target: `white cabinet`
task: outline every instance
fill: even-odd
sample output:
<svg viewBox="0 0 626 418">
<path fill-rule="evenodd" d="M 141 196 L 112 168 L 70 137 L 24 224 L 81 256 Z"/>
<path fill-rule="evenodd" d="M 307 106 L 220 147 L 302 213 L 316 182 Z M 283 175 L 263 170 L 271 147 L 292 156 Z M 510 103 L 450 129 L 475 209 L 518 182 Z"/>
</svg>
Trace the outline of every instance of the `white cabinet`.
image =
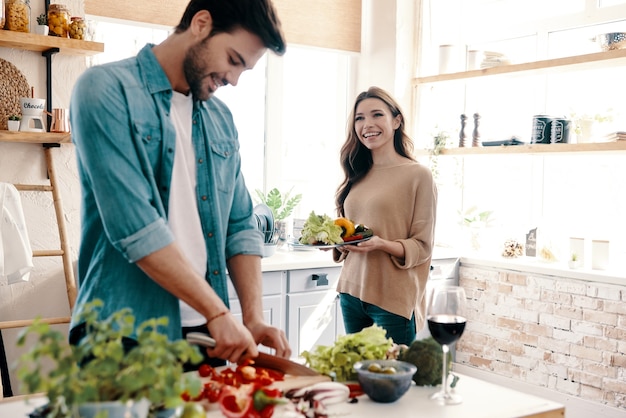
<svg viewBox="0 0 626 418">
<path fill-rule="evenodd" d="M 285 324 L 286 318 L 284 312 L 284 293 L 286 278 L 286 271 L 263 272 L 263 288 L 262 299 L 264 319 L 268 323 L 280 329 L 285 329 Z M 242 312 L 240 304 L 233 286 L 229 279 L 228 284 L 229 303 L 231 311 L 234 316 L 242 321 Z M 270 349 L 262 350 L 268 352 Z"/>
<path fill-rule="evenodd" d="M 305 350 L 310 350 L 317 345 L 332 345 L 338 335 L 345 334 L 343 323 L 336 290 L 335 290 L 341 267 L 324 268 L 295 270 L 288 271 L 286 302 L 287 308 L 287 334 L 293 353 L 297 356 Z"/>
<path fill-rule="evenodd" d="M 341 269 L 341 266 L 325 268 L 300 269 L 285 271 L 263 272 L 263 311 L 265 320 L 270 324 L 281 329 L 285 330 L 294 356 L 298 357 L 303 350 L 310 350 L 316 345 L 332 345 L 338 335 L 345 334 L 337 293 L 335 289 Z M 228 285 L 229 301 L 232 314 L 237 318 L 242 319 L 241 307 L 234 288 L 229 280 Z"/>
</svg>

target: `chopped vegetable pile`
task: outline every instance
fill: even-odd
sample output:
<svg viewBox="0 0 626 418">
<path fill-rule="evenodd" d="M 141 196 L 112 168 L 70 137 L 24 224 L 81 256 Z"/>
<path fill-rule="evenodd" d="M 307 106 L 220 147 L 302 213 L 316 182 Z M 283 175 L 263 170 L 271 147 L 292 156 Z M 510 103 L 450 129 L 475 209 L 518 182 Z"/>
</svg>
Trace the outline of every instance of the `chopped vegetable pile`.
<svg viewBox="0 0 626 418">
<path fill-rule="evenodd" d="M 322 374 L 328 375 L 340 382 L 358 379 L 353 367 L 360 360 L 381 360 L 386 358 L 388 352 L 393 345 L 392 339 L 386 337 L 386 331 L 377 325 L 373 325 L 359 332 L 338 337 L 333 346 L 317 345 L 313 351 L 305 351 L 301 354 L 305 359 L 308 366 Z"/>
</svg>

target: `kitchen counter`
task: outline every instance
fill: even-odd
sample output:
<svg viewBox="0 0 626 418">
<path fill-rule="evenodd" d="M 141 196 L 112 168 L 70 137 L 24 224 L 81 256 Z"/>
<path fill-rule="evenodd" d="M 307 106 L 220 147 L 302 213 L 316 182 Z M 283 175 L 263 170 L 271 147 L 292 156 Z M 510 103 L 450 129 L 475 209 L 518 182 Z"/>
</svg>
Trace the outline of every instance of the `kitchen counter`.
<svg viewBox="0 0 626 418">
<path fill-rule="evenodd" d="M 294 270 L 316 268 L 336 267 L 342 265 L 333 261 L 331 251 L 318 249 L 296 250 L 289 250 L 286 245 L 276 250 L 274 255 L 262 259 L 262 271 L 265 272 L 287 270 Z"/>
<path fill-rule="evenodd" d="M 441 406 L 429 400 L 429 395 L 434 392 L 435 388 L 412 386 L 408 393 L 398 401 L 390 404 L 376 403 L 372 401 L 365 395 L 361 396 L 356 404 L 344 404 L 334 405 L 329 408 L 330 417 L 378 418 L 382 416 L 403 417 L 418 416 L 432 418 L 466 418 L 470 417 L 491 418 L 563 418 L 565 413 L 564 405 L 535 396 L 526 394 L 464 375 L 460 375 L 460 379 L 455 390 L 464 397 L 462 404 L 449 406 Z M 10 398 L 0 403 L 0 416 L 16 418 L 27 417 L 34 407 L 43 403 L 41 398 L 35 400 L 29 406 L 22 398 L 14 401 Z M 207 418 L 217 418 L 222 416 L 219 411 L 212 411 L 207 414 Z"/>
<path fill-rule="evenodd" d="M 262 271 L 266 272 L 286 270 L 335 267 L 342 265 L 333 261 L 332 252 L 328 250 L 314 249 L 310 249 L 290 250 L 286 244 L 277 250 L 274 255 L 262 259 Z M 435 249 L 432 260 L 454 258 L 458 258 L 458 252 L 445 249 Z"/>
</svg>

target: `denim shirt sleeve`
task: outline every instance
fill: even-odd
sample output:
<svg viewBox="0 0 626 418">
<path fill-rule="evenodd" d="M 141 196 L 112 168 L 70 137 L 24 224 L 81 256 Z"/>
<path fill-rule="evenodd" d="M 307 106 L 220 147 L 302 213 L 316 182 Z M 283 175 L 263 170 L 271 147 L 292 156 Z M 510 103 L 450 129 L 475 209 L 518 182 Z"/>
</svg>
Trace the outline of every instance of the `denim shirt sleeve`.
<svg viewBox="0 0 626 418">
<path fill-rule="evenodd" d="M 149 163 L 146 147 L 161 141 L 161 131 L 157 127 L 150 133 L 138 133 L 127 106 L 128 95 L 147 94 L 132 76 L 134 64 L 132 60 L 116 63 L 117 69 L 104 66 L 94 67 L 86 71 L 77 82 L 72 94 L 70 117 L 83 191 L 92 196 L 83 196 L 83 200 L 92 198 L 99 215 L 98 224 L 84 226 L 83 234 L 104 232 L 115 249 L 121 252 L 128 261 L 133 262 L 173 242 L 173 237 L 166 224 L 165 210 L 153 174 L 153 164 Z"/>
<path fill-rule="evenodd" d="M 201 196 L 204 189 L 211 198 L 209 202 L 198 201 L 201 215 L 204 219 L 209 218 L 209 213 L 203 213 L 205 209 L 212 214 L 213 221 L 220 225 L 219 232 L 222 238 L 217 240 L 225 251 L 224 256 L 226 260 L 237 254 L 261 255 L 263 238 L 261 233 L 257 229 L 252 215 L 253 205 L 241 171 L 241 158 L 239 152 L 239 144 L 232 116 L 226 105 L 216 97 L 212 97 L 209 101 L 203 103 L 200 107 L 200 115 L 204 121 L 202 125 L 204 132 L 197 132 L 201 136 L 194 141 L 196 145 L 201 147 L 195 151 L 200 154 L 207 151 L 210 164 L 210 173 L 203 175 L 199 172 L 197 187 Z M 216 241 L 209 240 L 209 255 L 223 252 L 210 246 Z M 200 138 L 206 138 L 207 150 L 201 149 L 205 142 Z"/>
</svg>

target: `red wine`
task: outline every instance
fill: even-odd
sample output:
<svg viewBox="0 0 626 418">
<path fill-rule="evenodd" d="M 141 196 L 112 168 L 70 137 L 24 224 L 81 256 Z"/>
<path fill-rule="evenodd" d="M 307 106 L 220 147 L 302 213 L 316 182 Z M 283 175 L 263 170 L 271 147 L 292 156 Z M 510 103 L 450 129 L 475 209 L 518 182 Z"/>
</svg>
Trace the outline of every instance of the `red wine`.
<svg viewBox="0 0 626 418">
<path fill-rule="evenodd" d="M 448 345 L 457 341 L 461 336 L 464 330 L 466 323 L 466 318 L 461 316 L 453 315 L 447 315 L 443 314 L 441 315 L 434 315 L 427 318 L 430 332 L 432 336 L 439 344 Z"/>
</svg>

